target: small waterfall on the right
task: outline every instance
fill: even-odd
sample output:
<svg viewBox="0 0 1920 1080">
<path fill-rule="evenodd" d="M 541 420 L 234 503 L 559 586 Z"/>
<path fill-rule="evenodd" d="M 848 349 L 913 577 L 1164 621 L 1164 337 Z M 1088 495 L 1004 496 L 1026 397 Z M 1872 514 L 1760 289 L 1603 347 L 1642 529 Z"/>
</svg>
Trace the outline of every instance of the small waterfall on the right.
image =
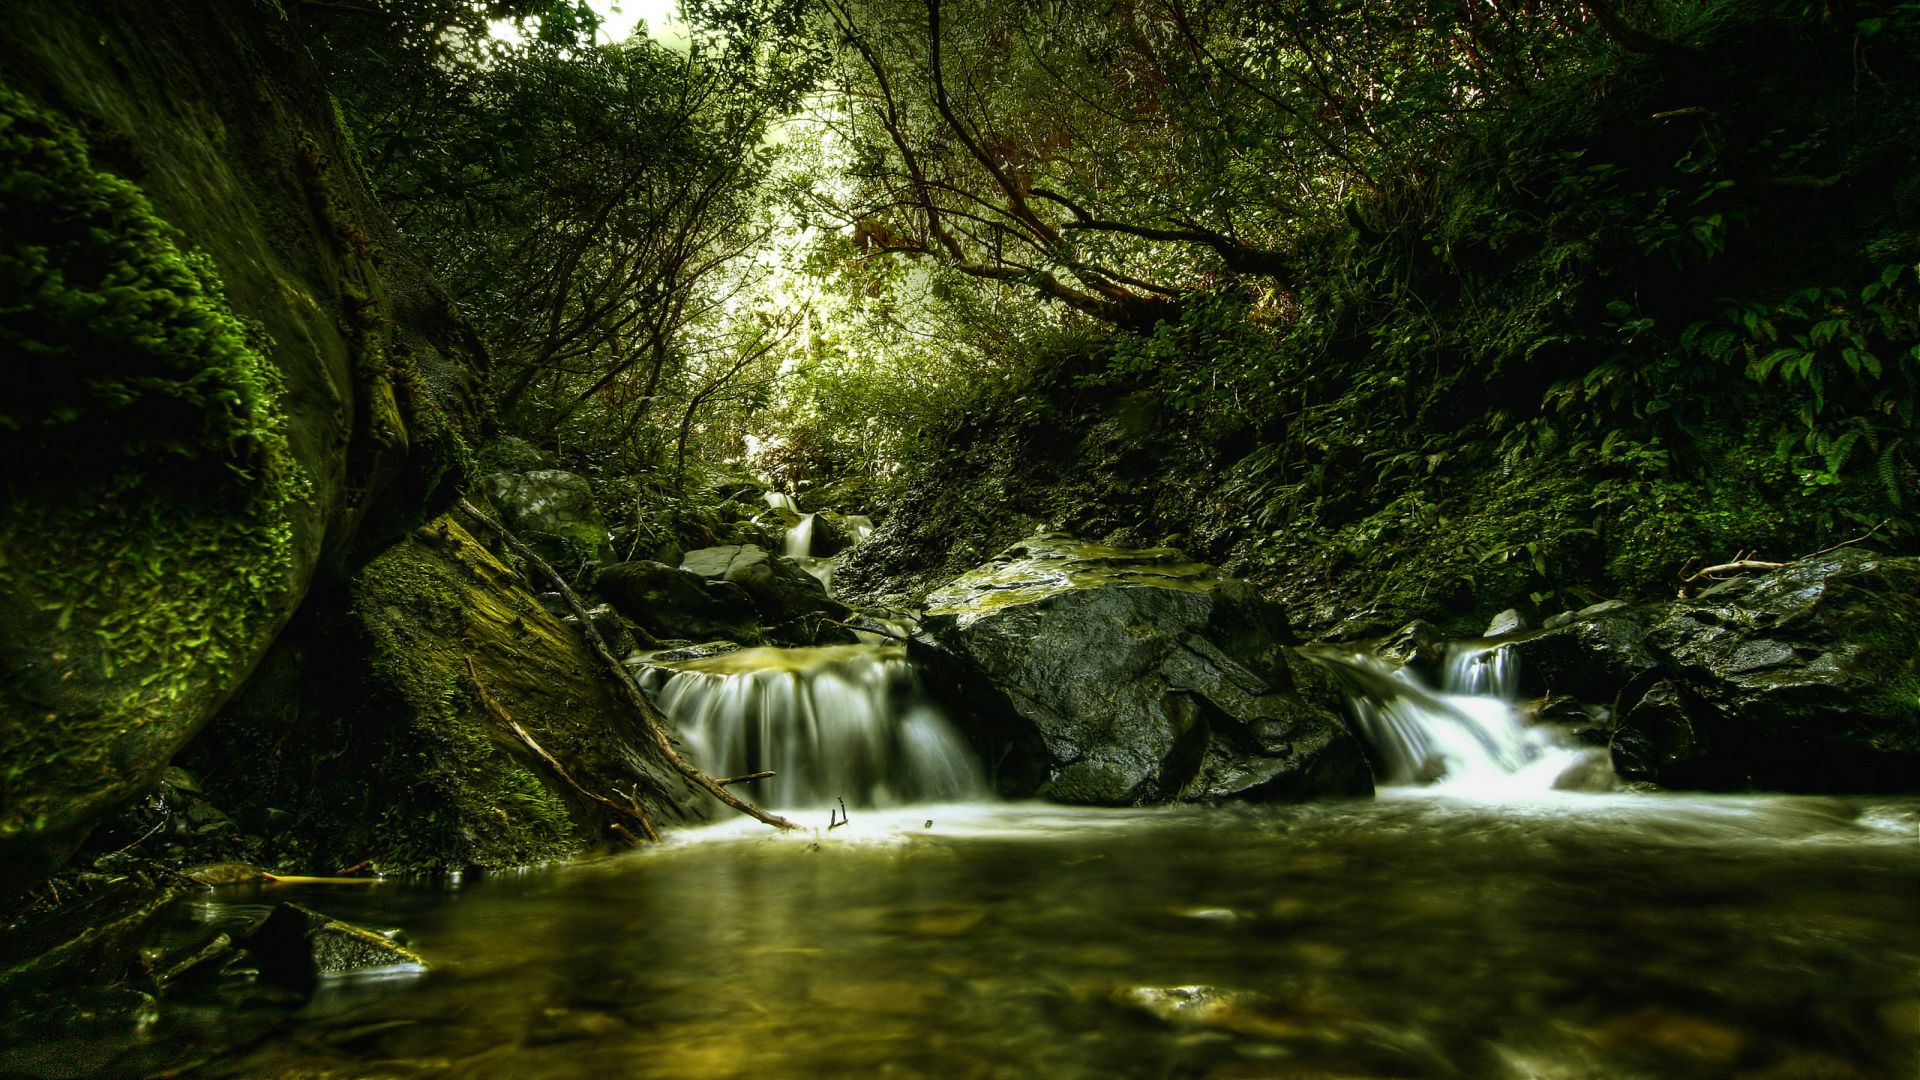
<svg viewBox="0 0 1920 1080">
<path fill-rule="evenodd" d="M 1574 746 L 1550 725 L 1532 723 L 1516 701 L 1517 671 L 1509 649 L 1471 641 L 1452 645 L 1445 655 L 1439 688 L 1430 687 L 1411 667 L 1394 665 L 1370 652 L 1324 647 L 1307 650 L 1307 654 L 1334 669 L 1346 689 L 1349 707 L 1372 748 L 1382 787 L 1419 786 L 1435 792 L 1473 797 L 1497 797 L 1535 794 L 1557 789 L 1610 787 L 1604 748 Z"/>
</svg>

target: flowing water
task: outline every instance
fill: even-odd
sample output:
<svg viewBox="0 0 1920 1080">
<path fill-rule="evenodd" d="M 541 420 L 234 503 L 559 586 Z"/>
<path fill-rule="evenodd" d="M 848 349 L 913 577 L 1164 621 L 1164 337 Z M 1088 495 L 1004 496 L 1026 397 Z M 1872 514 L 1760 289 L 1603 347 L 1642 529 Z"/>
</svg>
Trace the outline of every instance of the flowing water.
<svg viewBox="0 0 1920 1080">
<path fill-rule="evenodd" d="M 981 767 L 958 730 L 921 688 L 902 646 L 851 645 L 790 649 L 758 648 L 661 666 L 648 673 L 645 682 L 684 737 L 689 755 L 715 776 L 739 776 L 772 770 L 774 776 L 753 786 L 754 797 L 780 807 L 819 806 L 841 798 L 856 808 L 986 797 Z"/>
<path fill-rule="evenodd" d="M 1433 794 L 1457 794 L 1482 800 L 1531 795 L 1561 787 L 1612 787 L 1605 749 L 1574 745 L 1552 726 L 1533 724 L 1515 701 L 1518 671 L 1509 649 L 1477 643 L 1457 643 L 1447 650 L 1438 689 L 1430 688 L 1411 668 L 1390 664 L 1369 652 L 1337 647 L 1315 647 L 1307 654 L 1332 668 L 1349 689 L 1348 706 L 1374 753 L 1378 781 L 1384 785 L 1426 785 Z"/>
<path fill-rule="evenodd" d="M 1349 660 L 1352 682 L 1393 681 L 1373 697 L 1380 755 L 1435 783 L 1383 788 L 1379 799 L 1311 804 L 1110 810 L 981 801 L 864 808 L 945 791 L 916 748 L 953 739 L 936 712 L 916 736 L 909 718 L 926 705 L 896 652 L 735 655 L 654 675 L 696 758 L 718 773 L 781 761 L 784 785 L 760 793 L 809 828 L 786 836 L 739 817 L 671 835 L 664 845 L 571 865 L 445 885 L 243 888 L 220 893 L 180 914 L 183 921 L 237 926 L 289 898 L 371 926 L 403 928 L 437 968 L 402 980 L 337 979 L 297 1011 L 174 1004 L 148 1027 L 0 1050 L 0 1072 L 26 1061 L 51 1074 L 138 1075 L 194 1056 L 201 1076 L 790 1078 L 833 1077 L 1577 1078 L 1882 1080 L 1920 1075 L 1920 800 L 1556 792 L 1544 765 L 1568 749 L 1529 727 L 1498 695 L 1499 655 L 1467 654 L 1438 691 L 1369 661 Z"/>
</svg>

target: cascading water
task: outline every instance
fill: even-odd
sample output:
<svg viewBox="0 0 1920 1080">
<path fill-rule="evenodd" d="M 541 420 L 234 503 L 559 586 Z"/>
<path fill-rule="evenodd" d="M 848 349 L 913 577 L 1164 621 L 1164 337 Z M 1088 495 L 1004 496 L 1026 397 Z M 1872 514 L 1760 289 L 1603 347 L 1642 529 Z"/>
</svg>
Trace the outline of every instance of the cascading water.
<svg viewBox="0 0 1920 1080">
<path fill-rule="evenodd" d="M 1321 647 L 1307 654 L 1334 668 L 1347 688 L 1349 706 L 1375 753 L 1382 786 L 1421 786 L 1432 792 L 1482 798 L 1535 794 L 1555 789 L 1611 786 L 1611 776 L 1600 764 L 1604 750 L 1567 745 L 1550 726 L 1531 724 L 1515 702 L 1517 671 L 1509 649 L 1477 643 L 1459 643 L 1448 649 L 1439 689 L 1430 688 L 1412 669 L 1391 664 L 1372 653 Z"/>
<path fill-rule="evenodd" d="M 651 668 L 644 681 L 686 740 L 690 756 L 712 775 L 741 775 L 770 770 L 776 775 L 750 789 L 761 802 L 780 808 L 828 805 L 843 797 L 850 806 L 881 807 L 911 803 L 974 800 L 988 795 L 979 761 L 960 733 L 922 689 L 901 646 L 854 645 L 788 649 L 756 648 Z"/>
<path fill-rule="evenodd" d="M 812 539 L 816 516 L 813 512 L 801 515 L 800 520 L 786 531 L 784 541 L 784 555 L 796 558 L 810 558 L 812 554 Z"/>
<path fill-rule="evenodd" d="M 784 532 L 783 555 L 792 559 L 826 587 L 831 588 L 835 558 L 813 556 L 814 536 L 818 520 L 818 513 L 801 513 L 794 497 L 778 491 L 767 491 L 763 497 L 770 508 L 796 515 L 799 519 Z M 839 519 L 841 528 L 854 546 L 872 536 L 874 527 L 870 518 L 864 515 L 848 515 Z"/>
</svg>

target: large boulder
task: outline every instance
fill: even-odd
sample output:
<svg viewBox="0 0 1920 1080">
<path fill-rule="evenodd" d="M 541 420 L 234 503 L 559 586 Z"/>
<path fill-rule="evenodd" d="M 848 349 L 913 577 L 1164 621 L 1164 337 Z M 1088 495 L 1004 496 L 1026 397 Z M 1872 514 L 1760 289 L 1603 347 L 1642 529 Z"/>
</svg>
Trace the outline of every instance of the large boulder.
<svg viewBox="0 0 1920 1080">
<path fill-rule="evenodd" d="M 1295 694 L 1287 670 L 1288 631 L 1281 613 L 1244 582 L 1227 578 L 1171 549 L 1133 550 L 1099 547 L 1056 534 L 1026 540 L 932 594 L 915 652 L 931 664 L 936 680 L 965 702 L 976 741 L 995 768 L 1002 792 L 1083 804 L 1125 805 L 1232 798 L 1277 799 L 1371 794 L 1371 779 L 1362 748 L 1333 713 Z"/>
<path fill-rule="evenodd" d="M 827 620 L 844 621 L 850 612 L 845 606 L 829 598 L 823 585 L 791 559 L 775 556 L 756 545 L 728 545 L 694 550 L 685 555 L 679 568 L 709 582 L 724 582 L 739 586 L 751 597 L 759 612 L 761 621 L 779 640 L 813 642 L 843 639 L 844 631 L 837 633 Z"/>
<path fill-rule="evenodd" d="M 1790 791 L 1920 790 L 1920 557 L 1885 557 L 1857 549 L 1841 549 L 1754 577 L 1738 579 L 1671 606 L 1646 632 L 1643 646 L 1657 661 L 1661 677 L 1622 710 L 1614 742 L 1617 767 L 1627 776 L 1680 786 L 1720 789 L 1752 787 Z"/>
<path fill-rule="evenodd" d="M 711 581 L 696 574 L 657 562 L 635 560 L 602 569 L 595 588 L 621 614 L 634 621 L 657 638 L 702 641 L 722 639 L 748 644 L 760 644 L 763 638 L 756 624 L 758 609 L 743 587 L 723 579 Z"/>
<path fill-rule="evenodd" d="M 612 553 L 606 524 L 597 507 L 589 480 L 576 474 L 556 469 L 538 469 L 521 473 L 503 472 L 490 474 L 483 479 L 484 491 L 501 513 L 504 523 L 551 565 L 565 574 L 575 574 L 584 568 L 611 561 Z"/>
</svg>

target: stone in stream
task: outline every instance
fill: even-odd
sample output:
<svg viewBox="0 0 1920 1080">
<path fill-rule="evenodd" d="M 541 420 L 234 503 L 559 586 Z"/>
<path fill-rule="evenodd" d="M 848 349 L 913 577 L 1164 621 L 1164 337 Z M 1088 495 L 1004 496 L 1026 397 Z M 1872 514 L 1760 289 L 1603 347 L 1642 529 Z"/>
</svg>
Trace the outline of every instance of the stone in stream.
<svg viewBox="0 0 1920 1080">
<path fill-rule="evenodd" d="M 1520 666 L 1522 693 L 1562 695 L 1612 709 L 1614 768 L 1626 779 L 1705 790 L 1875 791 L 1920 789 L 1920 559 L 1841 549 L 1756 576 L 1743 576 L 1711 587 L 1695 598 L 1652 604 L 1603 603 L 1508 643 Z"/>
<path fill-rule="evenodd" d="M 1675 736 L 1674 706 L 1652 701 L 1657 685 L 1623 714 L 1615 739 L 1664 739 L 1662 754 L 1637 778 L 1715 788 L 1747 786 L 1794 791 L 1920 790 L 1920 558 L 1881 556 L 1857 549 L 1841 549 L 1752 578 L 1736 579 L 1672 606 L 1646 633 L 1644 647 L 1655 657 L 1690 728 L 1684 746 Z"/>
<path fill-rule="evenodd" d="M 741 586 L 727 581 L 710 581 L 696 574 L 657 562 L 638 560 L 605 568 L 599 574 L 595 588 L 622 615 L 631 619 L 658 639 L 725 640 L 758 645 L 763 637 L 756 623 L 759 609 Z"/>
<path fill-rule="evenodd" d="M 1065 803 L 1124 805 L 1231 798 L 1276 799 L 1370 794 L 1371 779 L 1362 748 L 1334 713 L 1300 699 L 1287 675 L 1287 630 L 1282 613 L 1244 582 L 1223 576 L 1171 549 L 1132 550 L 1095 546 L 1057 534 L 1027 540 L 933 594 L 915 651 L 972 714 L 973 735 L 995 767 L 1003 794 L 1039 795 Z"/>
<path fill-rule="evenodd" d="M 397 966 L 423 971 L 428 967 L 426 960 L 393 937 L 353 925 L 293 903 L 281 903 L 239 942 L 259 963 L 263 980 L 303 990 L 311 989 L 322 975 L 338 975 Z"/>
<path fill-rule="evenodd" d="M 846 640 L 848 635 L 823 622 L 824 618 L 842 622 L 850 613 L 848 608 L 829 597 L 823 585 L 791 560 L 774 556 L 758 545 L 731 545 L 694 550 L 685 555 L 679 568 L 711 583 L 725 582 L 742 588 L 753 601 L 763 623 L 776 638 L 812 643 Z"/>
</svg>

